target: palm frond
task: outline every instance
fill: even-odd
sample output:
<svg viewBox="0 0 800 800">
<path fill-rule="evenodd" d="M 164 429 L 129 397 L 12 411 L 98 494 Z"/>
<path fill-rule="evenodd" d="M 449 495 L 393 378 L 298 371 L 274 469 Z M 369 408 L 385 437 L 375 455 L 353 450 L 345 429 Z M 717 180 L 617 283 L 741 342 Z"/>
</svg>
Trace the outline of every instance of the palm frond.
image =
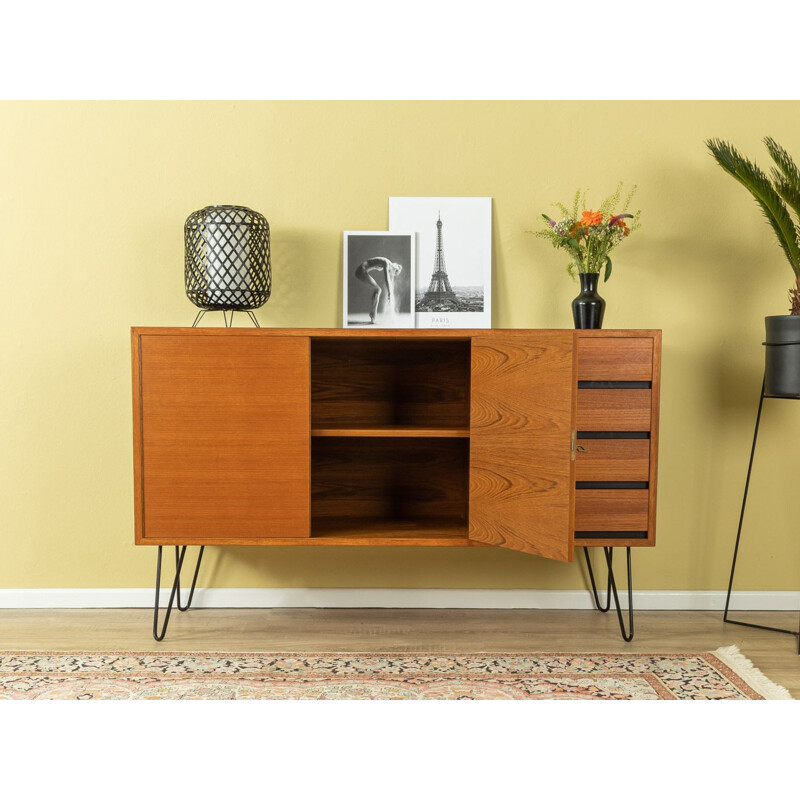
<svg viewBox="0 0 800 800">
<path fill-rule="evenodd" d="M 779 243 L 796 275 L 800 275 L 800 246 L 798 242 L 797 230 L 785 204 L 765 173 L 728 143 L 718 139 L 708 139 L 706 144 L 717 163 L 751 193 L 775 232 Z"/>
<path fill-rule="evenodd" d="M 790 208 L 800 217 L 800 171 L 787 151 L 770 137 L 765 137 L 763 141 L 777 167 L 771 168 L 772 182 L 777 192 Z"/>
<path fill-rule="evenodd" d="M 781 175 L 793 185 L 800 186 L 800 171 L 788 152 L 771 137 L 767 136 L 763 140 L 772 158 L 780 170 L 779 174 L 777 170 L 773 169 L 773 176 L 777 176 Z"/>
</svg>

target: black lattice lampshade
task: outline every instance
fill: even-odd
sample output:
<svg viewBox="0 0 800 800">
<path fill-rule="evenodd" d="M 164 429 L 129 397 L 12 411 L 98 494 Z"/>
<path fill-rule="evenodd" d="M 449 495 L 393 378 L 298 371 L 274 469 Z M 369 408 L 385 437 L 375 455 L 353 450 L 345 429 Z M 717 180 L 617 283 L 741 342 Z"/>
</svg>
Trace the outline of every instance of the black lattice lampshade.
<svg viewBox="0 0 800 800">
<path fill-rule="evenodd" d="M 247 311 L 259 308 L 267 302 L 271 292 L 270 231 L 268 222 L 262 215 L 246 207 L 229 205 L 207 206 L 191 214 L 184 225 L 185 247 L 185 287 L 187 295 L 194 305 L 206 311 L 217 310 Z"/>
</svg>

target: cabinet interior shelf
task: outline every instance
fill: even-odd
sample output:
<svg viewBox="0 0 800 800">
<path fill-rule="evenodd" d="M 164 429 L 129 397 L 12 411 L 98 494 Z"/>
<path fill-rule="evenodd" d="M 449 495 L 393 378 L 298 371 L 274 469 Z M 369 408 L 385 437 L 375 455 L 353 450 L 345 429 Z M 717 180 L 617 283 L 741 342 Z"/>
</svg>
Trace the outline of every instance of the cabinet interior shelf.
<svg viewBox="0 0 800 800">
<path fill-rule="evenodd" d="M 388 425 L 356 426 L 351 424 L 345 425 L 335 425 L 327 424 L 323 427 L 315 427 L 311 429 L 311 435 L 317 437 L 408 437 L 453 438 L 468 438 L 470 434 L 468 427 L 458 426 L 438 426 Z"/>
<path fill-rule="evenodd" d="M 468 527 L 466 519 L 437 517 L 406 519 L 338 517 L 320 517 L 312 519 L 312 538 L 319 542 L 358 545 L 403 544 L 419 546 L 466 546 L 478 544 L 468 540 Z"/>
</svg>

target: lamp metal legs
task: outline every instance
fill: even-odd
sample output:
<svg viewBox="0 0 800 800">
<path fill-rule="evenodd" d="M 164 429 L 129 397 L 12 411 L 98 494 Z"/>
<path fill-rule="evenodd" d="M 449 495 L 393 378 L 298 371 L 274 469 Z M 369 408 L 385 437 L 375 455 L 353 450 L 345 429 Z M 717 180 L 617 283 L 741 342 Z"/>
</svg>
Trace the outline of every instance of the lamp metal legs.
<svg viewBox="0 0 800 800">
<path fill-rule="evenodd" d="M 224 327 L 233 327 L 233 317 L 234 311 L 230 309 L 230 312 L 223 310 Z M 194 320 L 191 327 L 197 327 L 199 323 L 207 312 L 206 310 L 200 310 Z M 256 328 L 261 328 L 252 310 L 246 310 L 245 312 L 250 318 Z M 230 313 L 230 320 L 228 317 L 228 313 Z"/>
</svg>

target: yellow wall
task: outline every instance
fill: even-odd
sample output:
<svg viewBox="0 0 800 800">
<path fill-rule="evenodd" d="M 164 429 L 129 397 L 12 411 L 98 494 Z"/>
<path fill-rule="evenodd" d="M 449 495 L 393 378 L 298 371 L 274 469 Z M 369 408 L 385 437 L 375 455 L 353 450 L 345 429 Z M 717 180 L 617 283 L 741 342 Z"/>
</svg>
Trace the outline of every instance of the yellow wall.
<svg viewBox="0 0 800 800">
<path fill-rule="evenodd" d="M 664 344 L 658 547 L 634 553 L 637 589 L 718 590 L 726 586 L 763 365 L 763 316 L 785 313 L 791 270 L 748 194 L 716 166 L 702 144 L 708 136 L 727 138 L 765 165 L 762 137 L 770 134 L 800 158 L 800 104 L 791 102 L 11 102 L 0 104 L 0 285 L 2 294 L 0 355 L 0 587 L 139 587 L 153 584 L 154 549 L 133 547 L 131 408 L 129 330 L 132 325 L 190 325 L 195 312 L 183 292 L 183 222 L 190 212 L 211 203 L 245 204 L 265 214 L 272 228 L 274 294 L 258 315 L 264 326 L 338 327 L 341 317 L 341 230 L 385 230 L 389 195 L 492 196 L 494 247 L 494 327 L 571 327 L 570 302 L 578 290 L 562 269 L 563 255 L 525 233 L 556 200 L 568 203 L 579 186 L 598 202 L 621 181 L 638 184 L 643 226 L 616 252 L 614 277 L 600 289 L 607 300 L 606 327 L 662 327 Z M 575 588 L 583 586 L 580 568 L 496 549 L 234 548 L 209 553 L 204 583 L 221 587 L 289 586 Z M 768 400 L 736 588 L 768 590 L 800 589 L 796 464 L 800 406 Z"/>
</svg>

